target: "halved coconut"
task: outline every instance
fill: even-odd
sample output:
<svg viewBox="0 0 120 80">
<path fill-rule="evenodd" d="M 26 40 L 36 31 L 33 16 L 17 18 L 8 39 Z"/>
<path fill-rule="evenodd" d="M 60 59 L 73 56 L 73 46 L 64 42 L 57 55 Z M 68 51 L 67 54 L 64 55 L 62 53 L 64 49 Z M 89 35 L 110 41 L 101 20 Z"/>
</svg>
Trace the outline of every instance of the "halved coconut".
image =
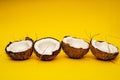
<svg viewBox="0 0 120 80">
<path fill-rule="evenodd" d="M 118 53 L 118 48 L 115 46 L 107 42 L 101 41 L 91 40 L 90 44 L 90 48 L 94 56 L 96 56 L 97 59 L 104 60 L 111 60 L 115 58 L 118 54 L 119 52 Z"/>
<path fill-rule="evenodd" d="M 62 48 L 65 53 L 71 58 L 78 59 L 84 56 L 89 50 L 89 44 L 85 41 L 82 39 L 77 38 L 68 36 L 64 37 L 64 38 L 61 44 L 62 44 Z"/>
<path fill-rule="evenodd" d="M 48 61 L 53 60 L 58 54 L 60 52 L 61 46 L 59 41 L 53 38 L 47 37 L 49 38 L 44 38 L 36 41 L 34 44 L 34 49 L 35 53 L 41 60 Z"/>
<path fill-rule="evenodd" d="M 5 50 L 9 57 L 10 56 L 12 59 L 17 60 L 23 60 L 27 59 L 32 55 L 33 49 L 33 43 L 32 39 L 31 39 L 28 37 L 27 36 L 25 40 L 15 41 L 16 42 L 11 42 L 6 46 Z"/>
</svg>

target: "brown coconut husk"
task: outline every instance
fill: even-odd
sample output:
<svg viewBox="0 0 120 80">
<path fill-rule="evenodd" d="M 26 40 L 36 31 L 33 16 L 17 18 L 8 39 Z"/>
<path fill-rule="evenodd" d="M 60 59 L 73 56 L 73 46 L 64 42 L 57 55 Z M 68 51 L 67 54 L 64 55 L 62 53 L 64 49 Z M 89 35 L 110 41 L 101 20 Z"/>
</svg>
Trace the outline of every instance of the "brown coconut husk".
<svg viewBox="0 0 120 80">
<path fill-rule="evenodd" d="M 108 60 L 112 60 L 116 58 L 119 53 L 120 52 L 113 53 L 109 53 L 101 51 L 93 46 L 92 45 L 91 40 L 90 42 L 90 49 L 92 53 L 97 59 L 107 61 Z M 104 42 L 102 41 L 97 41 L 100 42 Z"/>
<path fill-rule="evenodd" d="M 69 44 L 65 43 L 62 41 L 61 44 L 62 48 L 66 55 L 67 53 L 68 57 L 75 59 L 77 59 L 81 58 L 88 53 L 89 49 L 88 47 L 87 49 L 77 48 L 71 47 Z M 67 37 L 69 36 L 66 36 L 63 38 Z M 74 36 L 73 38 L 75 38 Z"/>
<path fill-rule="evenodd" d="M 17 52 L 15 53 L 15 52 L 7 51 L 7 47 L 11 44 L 15 42 L 19 42 L 19 41 L 14 41 L 14 42 L 11 42 L 6 46 L 5 50 L 7 54 L 11 58 L 15 60 L 25 60 L 31 57 L 30 56 L 32 55 L 32 52 L 33 52 L 33 46 L 29 49 L 27 50 L 22 52 Z M 30 38 L 29 37 L 26 37 L 26 39 L 25 40 L 29 40 L 33 42 L 33 40 Z M 21 41 L 21 40 L 20 40 Z"/>
<path fill-rule="evenodd" d="M 61 48 L 61 46 L 60 44 L 60 48 L 57 50 L 53 52 L 52 51 L 52 55 L 42 55 L 38 53 L 35 49 L 34 47 L 34 51 L 37 57 L 42 60 L 45 61 L 50 61 L 54 59 L 60 52 Z M 47 38 L 43 38 L 36 41 L 35 42 L 34 44 L 38 41 L 43 39 L 50 38 L 58 41 L 59 42 L 57 39 L 49 37 L 45 37 Z"/>
</svg>

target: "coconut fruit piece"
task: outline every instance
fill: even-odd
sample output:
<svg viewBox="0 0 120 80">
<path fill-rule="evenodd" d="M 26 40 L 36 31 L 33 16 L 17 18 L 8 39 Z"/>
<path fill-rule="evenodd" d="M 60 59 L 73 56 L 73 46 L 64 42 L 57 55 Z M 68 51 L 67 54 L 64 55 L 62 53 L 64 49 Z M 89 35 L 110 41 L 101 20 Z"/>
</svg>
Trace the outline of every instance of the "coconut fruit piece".
<svg viewBox="0 0 120 80">
<path fill-rule="evenodd" d="M 33 40 L 31 38 L 27 37 L 25 38 L 27 39 L 18 41 L 11 42 L 6 46 L 5 50 L 9 57 L 10 56 L 12 59 L 17 60 L 23 60 L 27 59 L 32 55 L 33 49 Z"/>
<path fill-rule="evenodd" d="M 75 59 L 78 59 L 82 57 L 86 54 L 87 54 L 87 53 L 89 50 L 89 44 L 85 41 L 82 39 L 77 38 L 68 36 L 65 36 L 61 44 L 62 46 L 63 51 L 68 55 L 68 57 Z"/>
<path fill-rule="evenodd" d="M 96 58 L 102 60 L 106 60 L 104 61 L 108 60 L 111 60 L 115 58 L 116 58 L 116 57 L 119 53 L 118 48 L 115 46 L 107 42 L 101 41 L 92 40 L 91 39 L 90 46 L 91 51 Z"/>
<path fill-rule="evenodd" d="M 61 48 L 60 42 L 56 39 L 49 37 L 41 39 L 40 39 L 36 41 L 35 41 L 34 45 L 34 49 L 36 56 L 38 56 L 41 60 L 45 61 L 49 61 L 54 59 L 58 54 L 60 52 Z"/>
</svg>

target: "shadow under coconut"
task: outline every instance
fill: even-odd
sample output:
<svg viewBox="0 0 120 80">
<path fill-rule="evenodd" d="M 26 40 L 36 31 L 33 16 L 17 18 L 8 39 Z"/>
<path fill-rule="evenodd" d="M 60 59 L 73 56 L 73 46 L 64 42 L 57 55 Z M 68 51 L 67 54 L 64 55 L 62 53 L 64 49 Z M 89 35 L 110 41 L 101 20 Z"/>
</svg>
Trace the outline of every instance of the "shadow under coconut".
<svg viewBox="0 0 120 80">
<path fill-rule="evenodd" d="M 120 65 L 120 63 L 116 63 L 118 62 L 118 58 L 117 58 L 110 60 L 102 60 L 95 57 L 94 56 L 94 60 L 98 63 L 106 63 L 104 64 L 108 63 L 106 64 L 112 64 L 110 63 L 117 65 L 115 64 Z"/>
<path fill-rule="evenodd" d="M 105 64 L 103 63 L 107 64 L 105 63 L 110 64 L 111 63 L 120 65 L 120 63 L 116 63 L 119 61 L 119 57 L 114 58 L 116 59 L 110 60 L 108 60 L 104 61 L 106 60 L 101 60 L 92 55 L 87 54 L 87 55 L 84 56 L 80 58 L 74 59 L 76 58 L 72 58 L 66 55 L 64 57 L 70 60 L 75 60 L 73 61 L 77 60 L 81 60 L 82 61 L 83 60 L 91 62 L 90 60 L 93 60 L 97 63 L 99 63 L 102 64 L 100 63 Z"/>
<path fill-rule="evenodd" d="M 64 57 L 71 60 L 83 60 L 87 58 L 87 56 L 86 55 L 80 58 L 73 58 L 66 55 Z"/>
<path fill-rule="evenodd" d="M 25 59 L 24 60 L 20 59 L 13 59 L 9 57 L 9 60 L 19 62 L 23 61 L 21 62 L 25 61 L 32 60 L 31 58 Z"/>
<path fill-rule="evenodd" d="M 3 53 L 7 55 L 5 55 L 5 56 L 9 58 L 6 58 L 10 61 L 22 62 L 20 61 L 24 62 L 30 60 L 32 60 L 34 56 L 32 54 L 29 58 L 25 59 L 14 59 L 9 56 L 5 53 L 7 52 L 5 52 Z"/>
<path fill-rule="evenodd" d="M 60 56 L 57 56 L 53 59 L 49 60 L 40 60 L 42 59 L 36 56 L 34 56 L 35 59 L 40 62 L 51 62 L 59 60 L 59 58 L 58 57 Z"/>
</svg>

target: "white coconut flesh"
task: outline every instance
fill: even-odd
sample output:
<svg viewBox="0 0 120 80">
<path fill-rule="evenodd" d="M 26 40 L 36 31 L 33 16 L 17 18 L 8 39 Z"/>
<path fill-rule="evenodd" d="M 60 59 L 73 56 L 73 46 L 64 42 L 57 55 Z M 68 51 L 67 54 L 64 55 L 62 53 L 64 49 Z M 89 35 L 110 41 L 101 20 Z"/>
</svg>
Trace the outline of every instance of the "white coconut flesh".
<svg viewBox="0 0 120 80">
<path fill-rule="evenodd" d="M 21 40 L 23 41 L 14 42 L 10 44 L 7 48 L 7 51 L 10 51 L 14 53 L 21 52 L 25 51 L 31 48 L 33 43 L 31 42 L 33 41 L 27 40 Z"/>
<path fill-rule="evenodd" d="M 59 41 L 55 40 L 56 39 L 47 38 L 46 39 L 42 39 L 36 42 L 34 46 L 34 47 L 38 54 L 45 55 L 52 55 L 54 51 L 56 51 L 60 48 L 60 44 Z"/>
<path fill-rule="evenodd" d="M 113 46 L 113 45 L 106 42 L 99 42 L 95 40 L 92 40 L 92 45 L 93 47 L 98 49 L 98 50 L 112 54 L 119 52 L 118 51 L 117 47 Z"/>
<path fill-rule="evenodd" d="M 75 38 L 71 37 L 65 37 L 63 40 L 64 43 L 68 44 L 72 47 L 77 48 L 88 49 L 89 48 L 89 44 L 82 39 Z"/>
</svg>

